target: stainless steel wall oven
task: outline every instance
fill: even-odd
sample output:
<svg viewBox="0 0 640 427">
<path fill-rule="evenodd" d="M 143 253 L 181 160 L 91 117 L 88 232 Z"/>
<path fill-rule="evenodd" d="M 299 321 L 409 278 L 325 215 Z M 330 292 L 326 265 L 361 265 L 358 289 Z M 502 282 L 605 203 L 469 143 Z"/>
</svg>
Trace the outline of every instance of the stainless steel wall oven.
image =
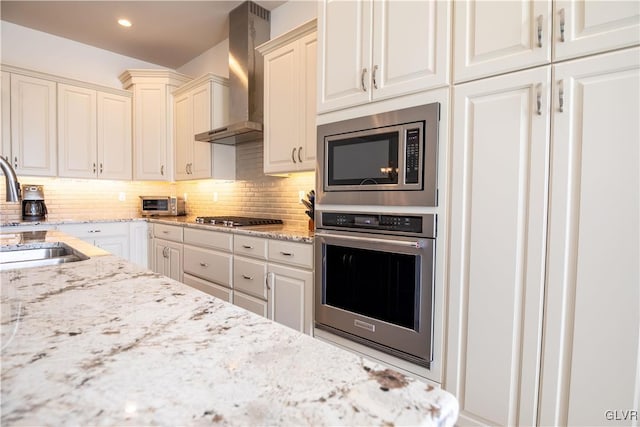
<svg viewBox="0 0 640 427">
<path fill-rule="evenodd" d="M 316 271 L 315 326 L 319 328 L 423 366 L 428 367 L 433 358 L 433 301 L 436 216 L 432 214 L 388 214 L 316 211 L 317 228 L 315 237 Z"/>
</svg>

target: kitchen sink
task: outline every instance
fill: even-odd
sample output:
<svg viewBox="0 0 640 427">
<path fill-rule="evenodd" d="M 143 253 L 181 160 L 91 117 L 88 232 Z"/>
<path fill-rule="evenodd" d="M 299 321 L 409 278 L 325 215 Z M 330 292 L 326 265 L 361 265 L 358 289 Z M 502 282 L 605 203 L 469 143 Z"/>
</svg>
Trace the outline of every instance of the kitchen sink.
<svg viewBox="0 0 640 427">
<path fill-rule="evenodd" d="M 60 242 L 51 242 L 42 244 L 34 245 L 34 247 L 22 246 L 15 248 L 0 248 L 0 271 L 11 269 L 36 267 L 54 265 L 85 260 L 90 258 L 65 244 Z"/>
</svg>

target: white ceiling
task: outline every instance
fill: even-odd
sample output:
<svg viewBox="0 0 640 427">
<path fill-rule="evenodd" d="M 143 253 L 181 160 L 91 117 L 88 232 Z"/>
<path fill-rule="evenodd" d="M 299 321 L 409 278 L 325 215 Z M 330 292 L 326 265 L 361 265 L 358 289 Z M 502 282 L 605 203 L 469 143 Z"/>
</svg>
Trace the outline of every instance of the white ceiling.
<svg viewBox="0 0 640 427">
<path fill-rule="evenodd" d="M 2 20 L 90 45 L 173 69 L 178 68 L 228 37 L 228 12 L 243 2 L 241 1 L 34 1 L 27 0 L 13 1 L 1 0 L 0 5 L 0 16 Z M 265 0 L 254 2 L 271 11 L 286 2 L 284 1 Z M 134 25 L 129 28 L 120 27 L 116 21 L 121 18 L 128 18 Z"/>
</svg>

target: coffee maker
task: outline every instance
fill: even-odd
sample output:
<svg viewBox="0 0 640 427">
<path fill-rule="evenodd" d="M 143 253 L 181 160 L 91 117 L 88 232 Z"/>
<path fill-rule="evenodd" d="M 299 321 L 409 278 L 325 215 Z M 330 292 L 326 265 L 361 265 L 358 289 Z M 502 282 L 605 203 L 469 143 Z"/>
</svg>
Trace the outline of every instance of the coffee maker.
<svg viewBox="0 0 640 427">
<path fill-rule="evenodd" d="M 48 212 L 44 200 L 44 194 L 43 187 L 39 185 L 22 185 L 22 218 L 26 221 L 37 221 L 44 220 Z"/>
</svg>

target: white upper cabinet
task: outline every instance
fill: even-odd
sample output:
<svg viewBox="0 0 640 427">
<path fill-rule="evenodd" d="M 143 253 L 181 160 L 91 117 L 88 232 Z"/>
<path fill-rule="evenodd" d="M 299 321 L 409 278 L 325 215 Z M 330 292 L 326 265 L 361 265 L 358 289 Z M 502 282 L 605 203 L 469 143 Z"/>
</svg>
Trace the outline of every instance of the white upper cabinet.
<svg viewBox="0 0 640 427">
<path fill-rule="evenodd" d="M 264 173 L 284 173 L 311 170 L 315 169 L 316 149 L 316 32 L 316 22 L 313 20 L 280 37 L 261 45 L 258 49 L 264 56 L 265 123 L 264 128 Z"/>
<path fill-rule="evenodd" d="M 127 70 L 119 76 L 125 89 L 132 91 L 133 95 L 133 176 L 135 180 L 154 180 L 169 181 L 173 180 L 173 165 L 174 161 L 173 146 L 173 90 L 192 79 L 179 73 L 162 70 L 145 70 Z"/>
<path fill-rule="evenodd" d="M 58 84 L 58 175 L 62 177 L 82 178 L 131 179 L 131 100 L 129 94 L 121 95 L 103 92 L 92 89 L 64 84 Z"/>
<path fill-rule="evenodd" d="M 11 153 L 12 163 L 18 175 L 57 176 L 56 111 L 56 83 L 53 81 L 12 73 L 11 78 L 10 99 L 11 113 Z"/>
<path fill-rule="evenodd" d="M 454 39 L 453 43 L 454 75 L 455 83 L 548 63 L 551 61 L 551 32 L 552 28 L 551 1 L 536 1 L 532 0 L 514 1 L 461 0 L 454 2 Z"/>
<path fill-rule="evenodd" d="M 208 74 L 183 86 L 173 92 L 174 100 L 175 180 L 183 180 L 209 178 L 227 179 L 231 180 L 235 179 L 235 147 L 196 141 L 194 135 L 228 124 L 228 80 Z"/>
<path fill-rule="evenodd" d="M 554 2 L 554 39 L 555 45 L 554 60 L 559 60 L 576 57 L 639 44 L 640 40 L 640 1 L 597 1 L 593 0 L 585 1 L 563 1 L 559 0 Z"/>
<path fill-rule="evenodd" d="M 318 81 L 318 113 L 359 105 L 369 102 L 422 91 L 446 85 L 448 81 L 449 24 L 451 3 L 438 1 L 392 1 L 388 0 L 347 2 L 334 0 L 326 0 L 319 3 L 318 18 L 318 46 L 320 63 Z"/>
<path fill-rule="evenodd" d="M 99 168 L 97 177 L 105 179 L 119 179 L 128 180 L 132 179 L 132 115 L 131 96 L 119 95 L 97 91 L 97 149 Z"/>
<path fill-rule="evenodd" d="M 640 285 L 640 128 L 637 121 L 640 116 L 640 48 L 634 48 L 559 64 L 554 69 L 555 88 L 550 175 L 548 263 L 545 302 L 545 326 L 540 398 L 540 425 L 582 426 L 587 425 L 633 425 L 633 418 L 612 420 L 606 416 L 616 410 L 619 418 L 622 410 L 638 409 L 638 393 L 640 389 Z"/>
</svg>

